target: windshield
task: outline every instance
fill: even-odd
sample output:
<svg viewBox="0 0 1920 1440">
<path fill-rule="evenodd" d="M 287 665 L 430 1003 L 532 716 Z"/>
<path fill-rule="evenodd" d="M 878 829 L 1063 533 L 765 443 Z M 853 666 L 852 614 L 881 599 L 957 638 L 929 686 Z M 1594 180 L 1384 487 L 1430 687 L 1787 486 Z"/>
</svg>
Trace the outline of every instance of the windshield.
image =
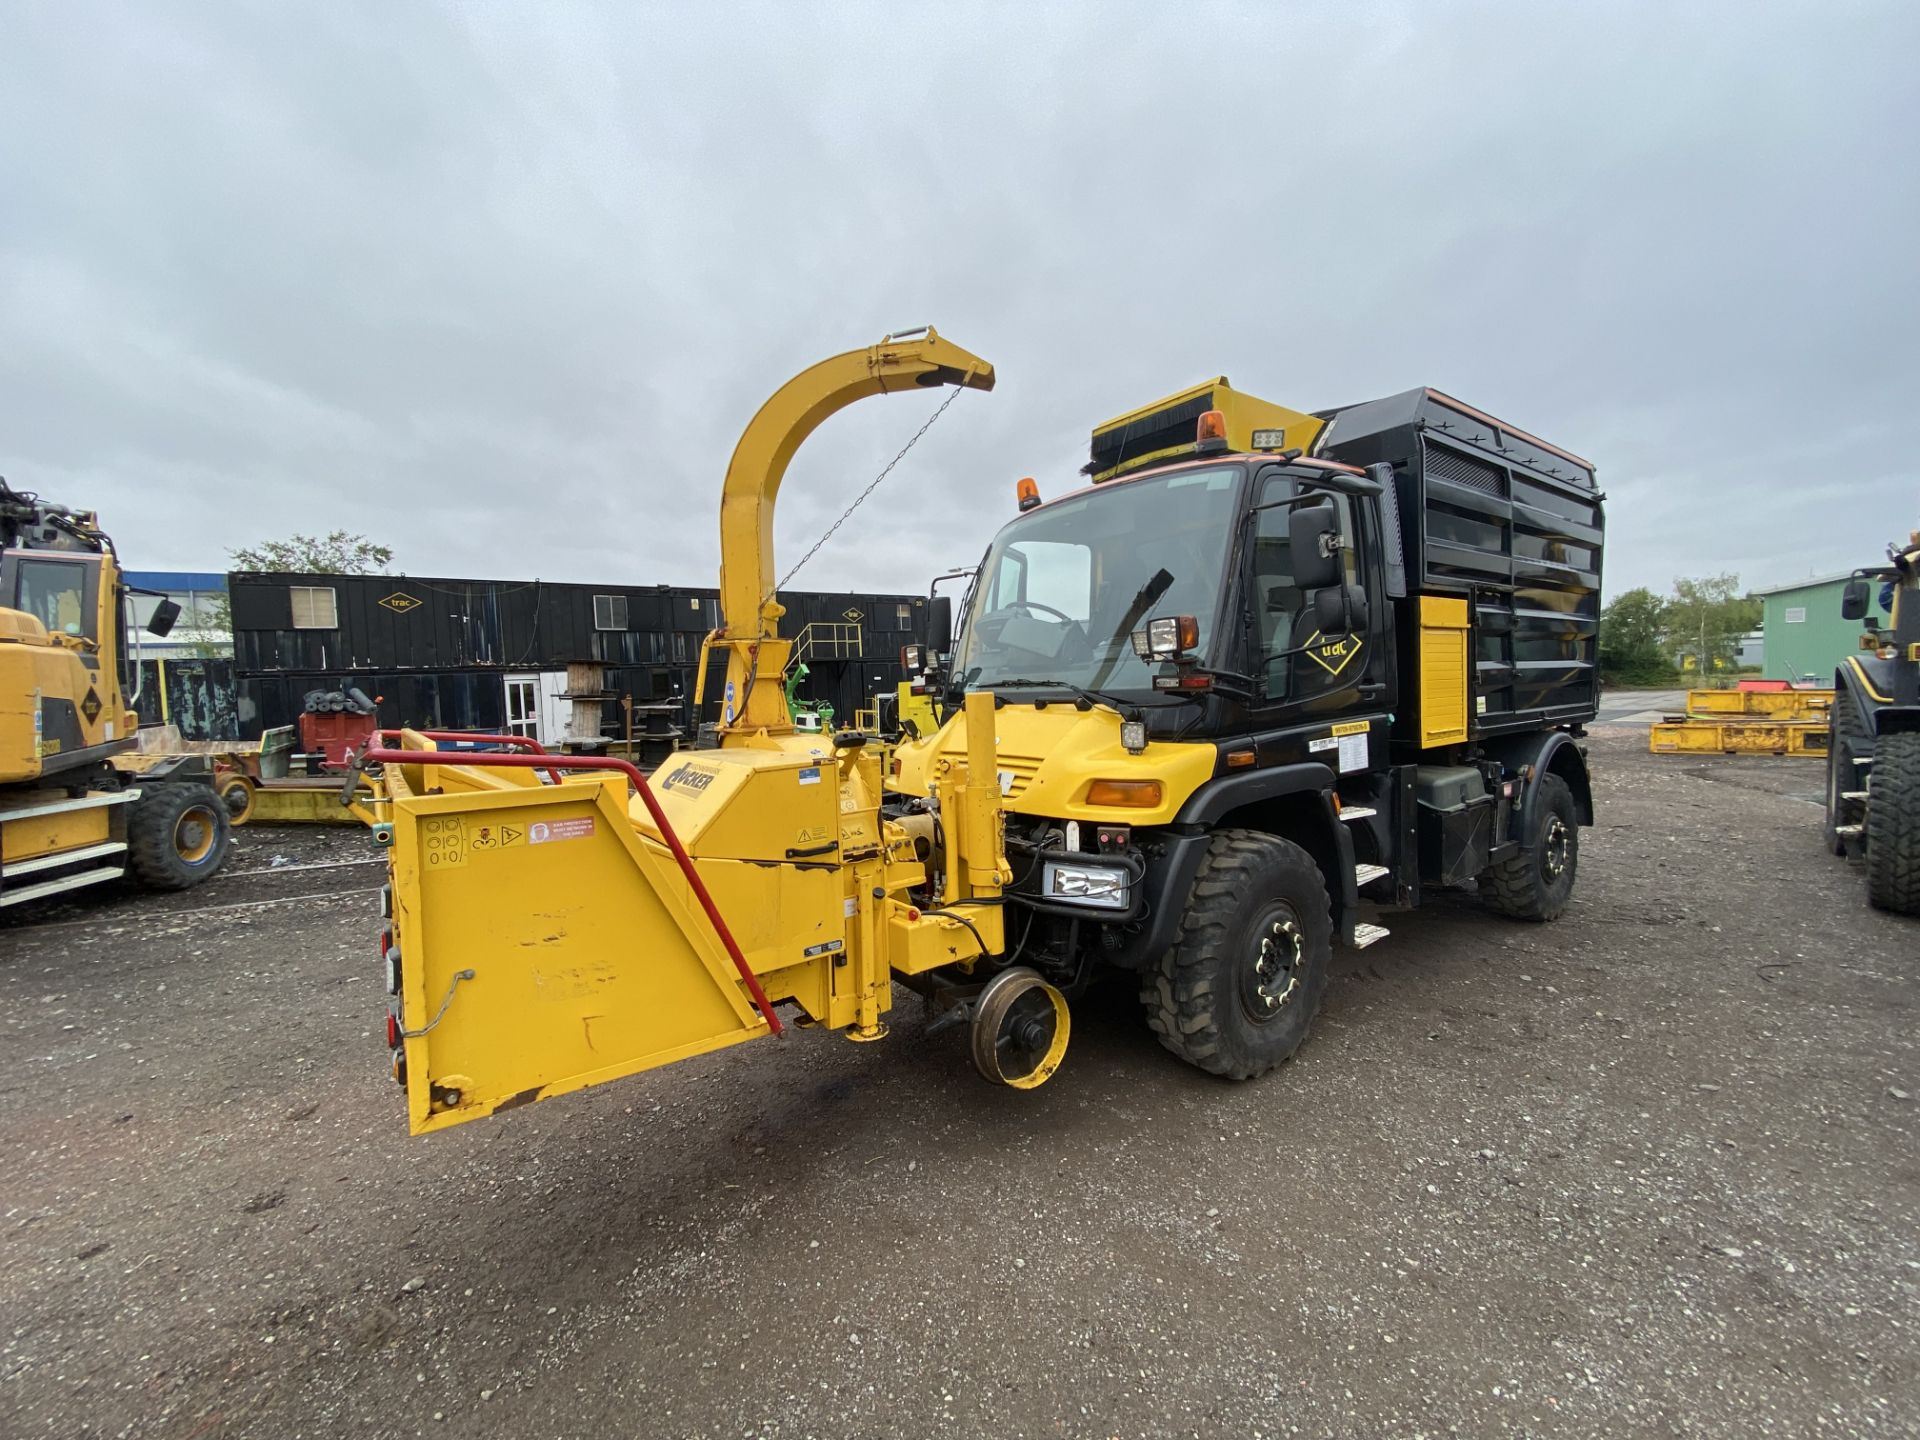
<svg viewBox="0 0 1920 1440">
<path fill-rule="evenodd" d="M 1093 689 L 1150 690 L 1157 664 L 1135 656 L 1129 636 L 1150 618 L 1191 614 L 1199 623 L 1197 655 L 1205 657 L 1212 646 L 1243 466 L 1226 465 L 1122 482 L 1046 506 L 1008 525 L 996 537 L 977 578 L 955 673 L 975 688 L 1014 681 L 1057 681 Z"/>
</svg>

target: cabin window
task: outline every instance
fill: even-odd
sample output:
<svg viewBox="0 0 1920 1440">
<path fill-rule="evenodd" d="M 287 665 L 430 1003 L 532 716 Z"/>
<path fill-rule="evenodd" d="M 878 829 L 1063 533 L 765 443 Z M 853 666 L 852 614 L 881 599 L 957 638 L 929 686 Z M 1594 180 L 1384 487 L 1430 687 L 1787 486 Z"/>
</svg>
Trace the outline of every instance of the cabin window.
<svg viewBox="0 0 1920 1440">
<path fill-rule="evenodd" d="M 40 621 L 48 633 L 93 638 L 85 611 L 86 565 L 71 561 L 24 559 L 18 562 L 14 607 Z"/>
<path fill-rule="evenodd" d="M 319 629 L 330 630 L 338 628 L 336 590 L 331 587 L 291 586 L 290 590 L 292 627 L 296 629 Z"/>
<path fill-rule="evenodd" d="M 624 631 L 628 629 L 628 614 L 627 597 L 623 595 L 595 595 L 593 599 L 595 628 L 599 631 Z"/>
</svg>

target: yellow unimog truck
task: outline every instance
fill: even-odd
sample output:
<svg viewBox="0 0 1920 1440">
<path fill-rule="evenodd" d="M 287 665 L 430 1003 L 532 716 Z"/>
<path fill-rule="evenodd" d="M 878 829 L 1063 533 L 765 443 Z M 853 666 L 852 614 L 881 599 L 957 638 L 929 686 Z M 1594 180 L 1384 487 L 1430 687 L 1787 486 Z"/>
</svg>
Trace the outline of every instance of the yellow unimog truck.
<svg viewBox="0 0 1920 1440">
<path fill-rule="evenodd" d="M 0 908 L 42 899 L 131 875 L 148 888 L 178 890 L 199 883 L 222 868 L 230 825 L 203 756 L 148 757 L 137 754 L 138 643 L 117 555 L 94 514 L 42 501 L 0 482 Z M 163 636 L 178 616 L 178 606 L 162 598 L 147 626 Z"/>
<path fill-rule="evenodd" d="M 709 641 L 728 656 L 719 749 L 679 755 L 648 779 L 618 759 L 540 754 L 439 757 L 434 736 L 389 732 L 361 760 L 377 772 L 375 835 L 393 848 L 387 903 L 388 1040 L 415 1131 L 436 1129 L 800 1024 L 878 1040 L 899 983 L 927 998 L 932 1032 L 964 1026 L 975 1065 L 989 1080 L 1030 1089 L 1057 1073 L 1068 1047 L 1070 1004 L 1103 970 L 1135 974 L 1151 1025 L 1182 1059 L 1227 1077 L 1260 1075 L 1295 1052 L 1317 1007 L 1333 944 L 1369 945 L 1387 934 L 1378 918 L 1445 886 L 1478 886 L 1501 913 L 1549 921 L 1567 906 L 1592 805 L 1579 728 L 1593 716 L 1603 513 L 1590 463 L 1429 389 L 1313 415 L 1253 400 L 1217 379 L 1097 428 L 1085 487 L 1046 501 L 1030 479 L 974 578 L 957 640 L 936 633 L 940 724 L 881 759 L 865 733 L 795 734 L 780 681 L 788 660 L 771 547 L 773 500 L 794 448 L 829 414 L 860 396 L 938 384 L 991 389 L 992 367 L 928 330 L 822 362 L 778 391 L 747 428 L 728 471 L 721 505 L 723 627 Z"/>
</svg>

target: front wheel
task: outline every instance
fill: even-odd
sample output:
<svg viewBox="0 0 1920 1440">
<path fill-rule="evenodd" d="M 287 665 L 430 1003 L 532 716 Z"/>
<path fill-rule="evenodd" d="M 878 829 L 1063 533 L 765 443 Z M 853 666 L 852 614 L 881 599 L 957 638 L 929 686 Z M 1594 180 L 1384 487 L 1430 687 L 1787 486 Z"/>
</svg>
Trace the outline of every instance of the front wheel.
<svg viewBox="0 0 1920 1440">
<path fill-rule="evenodd" d="M 1866 823 L 1866 865 L 1869 900 L 1874 907 L 1902 914 L 1920 916 L 1920 731 L 1882 735 L 1876 745 Z"/>
<path fill-rule="evenodd" d="M 230 827 L 227 805 L 208 784 L 179 781 L 148 785 L 133 806 L 128 821 L 128 866 L 134 877 L 147 888 L 166 891 L 185 890 L 218 872 L 226 856 Z"/>
<path fill-rule="evenodd" d="M 1143 977 L 1141 996 L 1148 1022 L 1167 1049 L 1202 1070 L 1233 1079 L 1251 1079 L 1290 1059 L 1304 1041 L 1326 983 L 1331 949 L 1331 915 L 1324 877 L 1310 854 L 1291 842 L 1255 831 L 1223 830 L 1213 836 L 1193 887 L 1175 944 Z"/>
<path fill-rule="evenodd" d="M 1543 923 L 1560 917 L 1568 905 L 1575 881 L 1578 855 L 1578 817 L 1571 790 L 1561 776 L 1549 772 L 1541 777 L 1535 798 L 1538 820 L 1534 841 L 1517 855 L 1492 866 L 1481 878 L 1481 893 L 1494 910 L 1511 917 Z"/>
</svg>

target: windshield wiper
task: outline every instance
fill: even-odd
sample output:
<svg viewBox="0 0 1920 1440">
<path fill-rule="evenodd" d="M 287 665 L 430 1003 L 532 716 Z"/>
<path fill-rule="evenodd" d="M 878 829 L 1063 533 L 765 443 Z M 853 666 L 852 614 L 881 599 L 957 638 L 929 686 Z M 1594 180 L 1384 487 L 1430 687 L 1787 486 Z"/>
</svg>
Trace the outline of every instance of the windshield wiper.
<svg viewBox="0 0 1920 1440">
<path fill-rule="evenodd" d="M 1096 686 L 1105 683 L 1125 651 L 1125 647 L 1115 649 L 1124 642 L 1130 645 L 1130 637 L 1135 627 L 1146 613 L 1173 584 L 1175 577 L 1163 567 L 1156 570 L 1135 595 L 1114 633 L 1107 642 L 1108 656 L 1094 680 Z"/>
<path fill-rule="evenodd" d="M 1185 700 L 1134 700 L 1063 680 L 1051 679 L 1015 678 L 1000 681 L 976 682 L 978 688 L 990 690 L 1009 688 L 1054 689 L 1067 691 L 1089 705 L 1102 704 L 1126 716 L 1130 712 L 1136 712 L 1144 708 L 1164 708 L 1171 705 L 1182 705 L 1192 702 Z"/>
</svg>

